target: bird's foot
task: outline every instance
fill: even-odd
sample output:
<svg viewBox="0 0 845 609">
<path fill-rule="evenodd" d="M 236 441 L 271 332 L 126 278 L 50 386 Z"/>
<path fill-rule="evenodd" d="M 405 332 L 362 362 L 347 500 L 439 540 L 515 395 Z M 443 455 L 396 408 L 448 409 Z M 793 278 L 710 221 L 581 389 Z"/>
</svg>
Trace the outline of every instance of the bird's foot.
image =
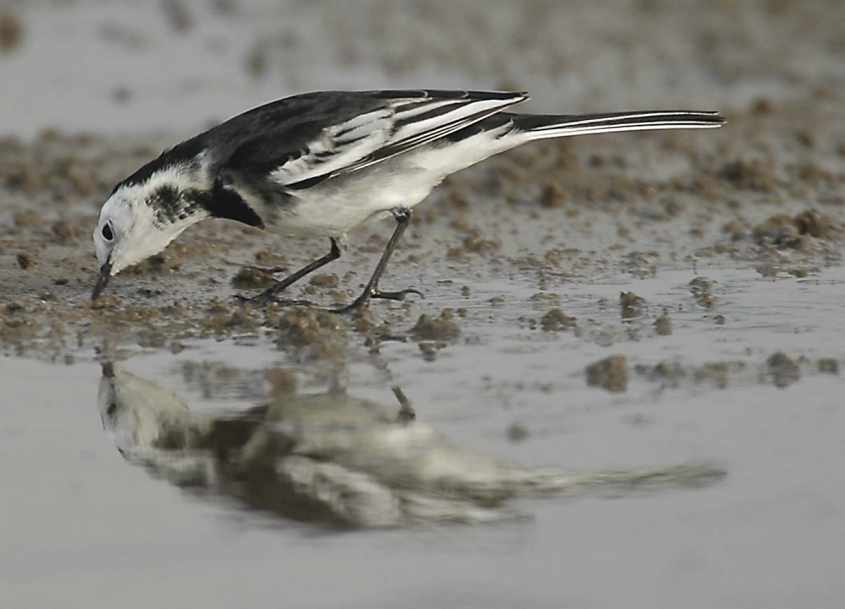
<svg viewBox="0 0 845 609">
<path fill-rule="evenodd" d="M 269 304 L 274 304 L 281 307 L 290 306 L 298 306 L 319 307 L 320 305 L 307 300 L 299 299 L 292 299 L 278 298 L 277 295 L 271 288 L 255 296 L 249 297 L 238 295 L 234 296 L 235 300 L 243 304 L 247 304 L 257 306 L 265 306 Z"/>
<path fill-rule="evenodd" d="M 277 292 L 274 285 L 266 290 L 254 296 L 247 296 L 240 294 L 235 294 L 233 298 L 237 302 L 241 304 L 259 306 L 265 306 L 276 301 L 275 296 Z"/>
<path fill-rule="evenodd" d="M 399 301 L 403 301 L 408 294 L 415 294 L 422 298 L 425 298 L 424 294 L 420 291 L 414 288 L 409 288 L 404 290 L 394 291 L 385 291 L 375 290 L 371 293 L 370 297 L 374 299 L 383 299 Z"/>
<path fill-rule="evenodd" d="M 424 294 L 419 290 L 412 288 L 396 291 L 382 291 L 377 289 L 364 292 L 350 304 L 338 307 L 325 309 L 330 312 L 342 314 L 355 312 L 366 306 L 370 299 L 381 299 L 397 301 L 403 301 L 409 294 L 414 294 L 424 298 Z M 258 306 L 265 306 L 269 304 L 275 304 L 279 306 L 301 306 L 318 307 L 322 305 L 301 299 L 285 299 L 277 297 L 283 289 L 275 285 L 257 295 L 249 297 L 237 294 L 233 297 L 240 303 Z"/>
<path fill-rule="evenodd" d="M 412 288 L 396 291 L 383 291 L 376 289 L 370 290 L 363 293 L 351 303 L 347 305 L 331 309 L 329 311 L 340 314 L 352 313 L 357 311 L 366 306 L 370 299 L 382 299 L 398 301 L 402 301 L 410 294 L 415 294 L 424 299 L 424 295 L 421 291 Z"/>
<path fill-rule="evenodd" d="M 253 265 L 238 265 L 243 269 L 263 274 L 272 275 L 279 273 L 289 271 L 288 267 L 279 266 L 273 267 L 265 267 Z"/>
<path fill-rule="evenodd" d="M 321 304 L 302 299 L 278 299 L 273 301 L 276 305 L 284 307 L 291 306 L 298 306 L 318 308 L 322 308 Z"/>
</svg>

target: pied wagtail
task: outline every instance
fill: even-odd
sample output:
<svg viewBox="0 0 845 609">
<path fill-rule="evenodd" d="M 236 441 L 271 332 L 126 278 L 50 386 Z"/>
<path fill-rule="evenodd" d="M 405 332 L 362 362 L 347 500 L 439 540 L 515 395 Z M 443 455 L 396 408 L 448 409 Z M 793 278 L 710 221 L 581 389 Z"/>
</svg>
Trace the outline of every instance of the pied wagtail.
<svg viewBox="0 0 845 609">
<path fill-rule="evenodd" d="M 225 218 L 287 234 L 321 235 L 330 239 L 331 251 L 260 294 L 265 302 L 301 278 L 342 255 L 337 241 L 349 230 L 372 219 L 391 213 L 398 224 L 362 294 L 351 304 L 335 311 L 353 310 L 373 298 L 401 299 L 417 290 L 381 291 L 377 284 L 414 208 L 447 176 L 487 158 L 533 140 L 589 134 L 637 130 L 720 127 L 725 122 L 718 112 L 686 111 L 647 111 L 578 115 L 540 115 L 505 112 L 506 108 L 529 99 L 526 93 L 434 90 L 386 90 L 353 92 L 329 91 L 296 95 L 249 110 L 167 150 L 117 185 L 103 206 L 93 235 L 100 271 L 92 297 L 97 299 L 112 275 L 161 251 L 188 226 L 210 217 Z"/>
</svg>

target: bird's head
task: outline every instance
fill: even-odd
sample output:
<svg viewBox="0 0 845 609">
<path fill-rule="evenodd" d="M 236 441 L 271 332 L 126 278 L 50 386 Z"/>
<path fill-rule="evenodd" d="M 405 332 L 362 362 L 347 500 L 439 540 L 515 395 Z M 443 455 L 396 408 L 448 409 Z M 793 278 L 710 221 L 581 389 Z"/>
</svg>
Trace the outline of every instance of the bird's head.
<svg viewBox="0 0 845 609">
<path fill-rule="evenodd" d="M 97 224 L 93 234 L 95 249 L 99 267 L 99 275 L 91 298 L 96 299 L 105 287 L 111 277 L 124 269 L 160 252 L 183 231 L 192 224 L 208 216 L 208 212 L 200 205 L 198 190 L 183 187 L 178 180 L 168 180 L 166 176 L 157 175 L 139 184 L 123 183 L 116 188 L 101 208 Z"/>
</svg>

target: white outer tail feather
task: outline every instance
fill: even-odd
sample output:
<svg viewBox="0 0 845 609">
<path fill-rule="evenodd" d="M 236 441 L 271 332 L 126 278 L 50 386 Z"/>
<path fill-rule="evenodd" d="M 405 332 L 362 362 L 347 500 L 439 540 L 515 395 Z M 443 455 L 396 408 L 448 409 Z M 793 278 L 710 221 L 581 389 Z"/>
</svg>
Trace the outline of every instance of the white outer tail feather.
<svg viewBox="0 0 845 609">
<path fill-rule="evenodd" d="M 643 112 L 600 114 L 581 116 L 553 116 L 525 115 L 517 119 L 517 123 L 529 140 L 534 140 L 592 134 L 645 130 L 686 129 L 701 129 L 721 127 L 725 121 L 717 112 L 667 111 L 657 112 Z M 540 123 L 535 126 L 529 123 Z"/>
</svg>

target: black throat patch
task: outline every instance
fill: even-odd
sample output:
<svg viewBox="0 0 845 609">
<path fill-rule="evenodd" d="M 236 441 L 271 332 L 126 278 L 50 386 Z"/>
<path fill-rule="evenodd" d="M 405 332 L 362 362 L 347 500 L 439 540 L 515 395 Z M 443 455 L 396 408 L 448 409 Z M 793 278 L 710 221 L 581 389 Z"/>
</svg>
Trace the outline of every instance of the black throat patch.
<svg viewBox="0 0 845 609">
<path fill-rule="evenodd" d="M 214 217 L 231 219 L 259 228 L 264 228 L 264 222 L 246 203 L 237 193 L 217 185 L 211 192 L 197 189 L 187 189 L 181 190 L 169 185 L 164 185 L 155 190 L 144 202 L 154 211 L 154 224 L 159 227 L 186 220 L 202 210 Z"/>
<path fill-rule="evenodd" d="M 265 228 L 265 224 L 261 217 L 254 211 L 238 193 L 231 189 L 227 188 L 218 180 L 210 193 L 205 193 L 201 201 L 204 208 L 210 213 L 212 217 L 230 219 L 258 228 Z"/>
</svg>

